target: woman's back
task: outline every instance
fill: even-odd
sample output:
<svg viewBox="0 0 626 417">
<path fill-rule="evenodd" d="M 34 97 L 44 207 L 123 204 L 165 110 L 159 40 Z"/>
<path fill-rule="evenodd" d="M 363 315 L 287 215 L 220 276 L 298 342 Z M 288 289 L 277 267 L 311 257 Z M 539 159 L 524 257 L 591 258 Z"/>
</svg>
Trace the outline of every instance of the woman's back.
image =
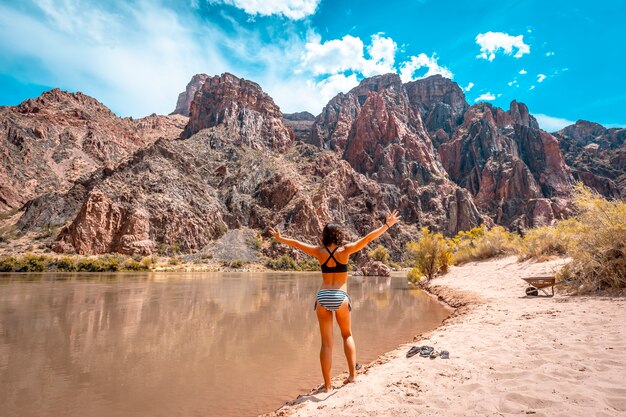
<svg viewBox="0 0 626 417">
<path fill-rule="evenodd" d="M 323 288 L 340 288 L 346 285 L 347 280 L 348 264 L 349 255 L 343 250 L 339 246 L 335 246 L 332 250 L 325 246 L 321 252 L 327 255 L 326 259 L 322 263 L 322 260 L 318 258 L 321 264 L 322 275 L 323 279 Z"/>
</svg>

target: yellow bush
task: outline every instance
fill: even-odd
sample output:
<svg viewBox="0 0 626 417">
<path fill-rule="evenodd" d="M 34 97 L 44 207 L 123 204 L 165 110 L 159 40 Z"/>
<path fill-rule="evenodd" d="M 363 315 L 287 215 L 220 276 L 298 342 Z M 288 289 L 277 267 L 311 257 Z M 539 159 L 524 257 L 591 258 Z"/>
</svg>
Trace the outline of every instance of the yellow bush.
<svg viewBox="0 0 626 417">
<path fill-rule="evenodd" d="M 574 196 L 574 203 L 578 212 L 574 218 L 561 222 L 559 228 L 562 234 L 566 235 L 567 253 L 573 260 L 559 273 L 561 279 L 571 278 L 574 282 L 574 286 L 579 293 L 583 293 L 608 288 L 626 288 L 626 201 L 609 201 L 580 184 L 575 187 Z"/>
<path fill-rule="evenodd" d="M 520 240 L 517 246 L 518 257 L 520 261 L 532 258 L 544 261 L 547 257 L 555 255 L 564 255 L 567 251 L 567 241 L 569 234 L 565 233 L 561 222 L 554 226 L 542 226 L 531 229 L 529 229 L 523 239 Z"/>
<path fill-rule="evenodd" d="M 465 232 L 460 232 L 452 240 L 454 249 L 453 256 L 454 263 L 460 264 L 473 261 L 486 259 L 503 254 L 513 252 L 514 248 L 515 242 L 518 237 L 508 232 L 501 226 L 496 226 L 488 230 L 484 225 Z"/>
<path fill-rule="evenodd" d="M 421 232 L 421 238 L 416 242 L 411 242 L 407 243 L 407 254 L 410 262 L 416 270 L 415 274 L 425 275 L 429 280 L 439 274 L 446 273 L 453 257 L 448 243 L 441 233 L 433 233 L 427 228 L 423 228 Z"/>
<path fill-rule="evenodd" d="M 377 247 L 372 250 L 368 252 L 368 258 L 371 260 L 375 261 L 379 261 L 387 265 L 389 265 L 389 253 L 387 249 L 381 245 L 378 245 Z"/>
<path fill-rule="evenodd" d="M 419 283 L 421 278 L 423 275 L 418 268 L 412 268 L 407 275 L 407 280 L 410 282 L 415 283 Z"/>
</svg>

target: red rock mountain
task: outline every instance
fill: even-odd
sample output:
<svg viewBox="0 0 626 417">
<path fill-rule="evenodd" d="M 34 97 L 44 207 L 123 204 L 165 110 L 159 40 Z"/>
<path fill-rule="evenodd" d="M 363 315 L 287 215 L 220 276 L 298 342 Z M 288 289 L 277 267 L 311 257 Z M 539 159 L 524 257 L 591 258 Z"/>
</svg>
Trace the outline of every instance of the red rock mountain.
<svg viewBox="0 0 626 417">
<path fill-rule="evenodd" d="M 185 91 L 179 94 L 175 110 L 170 115 L 179 114 L 185 116 L 189 116 L 190 112 L 191 103 L 193 100 L 197 91 L 199 91 L 204 83 L 209 77 L 207 74 L 195 74 L 192 78 L 188 84 Z"/>
<path fill-rule="evenodd" d="M 178 136 L 187 119 L 180 116 L 169 117 L 152 115 L 142 119 L 119 118 L 98 101 L 81 93 L 69 93 L 55 89 L 44 93 L 38 98 L 26 100 L 16 107 L 0 107 L 0 213 L 19 208 L 25 203 L 47 192 L 68 190 L 74 182 L 100 168 L 112 168 L 141 148 L 148 146 L 161 136 Z"/>
<path fill-rule="evenodd" d="M 207 78 L 202 86 L 195 96 L 190 107 L 190 119 L 182 135 L 185 139 L 204 129 L 222 125 L 230 131 L 236 144 L 245 145 L 257 149 L 266 148 L 278 150 L 284 150 L 293 143 L 294 135 L 292 131 L 283 124 L 281 111 L 269 95 L 263 92 L 259 85 L 251 81 L 238 78 L 231 74 L 227 73 L 218 76 Z"/>
<path fill-rule="evenodd" d="M 397 75 L 390 74 L 364 79 L 354 90 L 336 95 L 313 121 L 307 114 L 285 115 L 258 84 L 227 74 L 211 77 L 195 76 L 185 92 L 190 116 L 183 131 L 180 122 L 184 116 L 152 116 L 138 121 L 116 118 L 108 109 L 89 97 L 58 92 L 0 111 L 3 118 L 3 175 L 15 182 L 1 189 L 4 202 L 19 194 L 15 178 L 34 180 L 39 187 L 10 208 L 27 202 L 17 226 L 23 234 L 51 225 L 62 226 L 54 248 L 59 252 L 149 254 L 173 247 L 190 252 L 199 251 L 230 229 L 247 227 L 263 231 L 276 224 L 289 235 L 299 235 L 314 243 L 326 222 L 342 222 L 351 238 L 378 226 L 389 208 L 399 208 L 404 222 L 382 238 L 385 245 L 399 253 L 408 240 L 416 238 L 420 227 L 426 226 L 451 234 L 487 222 L 513 227 L 542 223 L 568 215 L 568 200 L 573 178 L 559 147 L 567 150 L 596 144 L 605 163 L 621 176 L 589 170 L 590 174 L 623 185 L 623 130 L 581 126 L 565 129 L 554 136 L 541 130 L 525 105 L 513 101 L 508 111 L 483 103 L 469 106 L 457 84 L 438 76 L 403 84 Z M 19 167 L 27 161 L 46 161 L 65 149 L 70 144 L 68 154 L 57 165 L 43 164 L 45 176 Z M 66 160 L 84 160 L 92 164 L 78 174 L 70 176 Z M 72 133 L 81 140 L 67 141 L 65 132 Z M 577 165 L 573 176 L 584 169 Z"/>
<path fill-rule="evenodd" d="M 626 129 L 620 128 L 614 128 L 608 129 L 596 123 L 581 120 L 553 134 L 559 139 L 559 145 L 564 154 L 565 160 L 572 169 L 574 178 L 595 189 L 606 197 L 613 198 L 626 198 Z"/>
</svg>

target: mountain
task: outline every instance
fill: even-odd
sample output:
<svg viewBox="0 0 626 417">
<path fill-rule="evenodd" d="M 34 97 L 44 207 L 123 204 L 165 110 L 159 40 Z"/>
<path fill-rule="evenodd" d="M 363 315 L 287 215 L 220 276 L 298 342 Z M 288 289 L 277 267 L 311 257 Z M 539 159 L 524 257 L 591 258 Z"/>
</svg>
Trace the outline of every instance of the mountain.
<svg viewBox="0 0 626 417">
<path fill-rule="evenodd" d="M 564 155 L 565 161 L 573 170 L 573 175 L 575 179 L 596 190 L 608 198 L 626 198 L 626 129 L 620 128 L 614 128 L 608 129 L 599 124 L 582 120 L 553 133 L 559 140 L 559 145 Z"/>
<path fill-rule="evenodd" d="M 189 116 L 190 114 L 190 107 L 194 97 L 197 91 L 201 89 L 203 84 L 209 78 L 208 74 L 195 74 L 187 85 L 185 91 L 179 94 L 175 110 L 169 115 L 180 114 L 178 115 Z"/>
<path fill-rule="evenodd" d="M 25 203 L 47 192 L 68 190 L 74 182 L 101 168 L 111 169 L 138 150 L 151 144 L 160 136 L 178 136 L 187 119 L 180 116 L 150 116 L 136 120 L 118 117 L 101 103 L 94 99 L 81 93 L 70 93 L 55 89 L 44 93 L 40 97 L 27 100 L 17 106 L 1 107 L 0 113 L 0 213 L 20 208 Z"/>
<path fill-rule="evenodd" d="M 46 185 L 23 197 L 16 182 L 1 189 L 5 196 L 20 195 L 23 210 L 16 225 L 22 235 L 55 225 L 61 228 L 53 248 L 59 252 L 149 254 L 175 248 L 188 252 L 201 251 L 229 230 L 245 227 L 265 232 L 270 225 L 278 225 L 288 235 L 300 236 L 314 244 L 327 221 L 344 224 L 349 238 L 361 235 L 382 223 L 386 211 L 397 207 L 404 221 L 382 237 L 382 243 L 397 253 L 426 226 L 449 235 L 486 223 L 516 228 L 542 224 L 570 215 L 570 191 L 576 177 L 601 190 L 619 190 L 624 182 L 623 129 L 605 129 L 599 125 L 580 122 L 552 135 L 540 129 L 525 105 L 514 100 L 506 111 L 484 102 L 469 106 L 459 85 L 439 75 L 403 84 L 395 73 L 366 78 L 355 88 L 332 98 L 317 117 L 305 112 L 285 115 L 258 84 L 227 73 L 216 76 L 196 75 L 179 98 L 177 109 L 190 115 L 154 116 L 139 120 L 120 119 L 94 99 L 55 90 L 14 108 L 0 108 L 5 126 L 21 126 L 20 136 L 13 127 L 3 143 L 3 175 L 7 178 L 28 178 Z M 23 168 L 16 155 L 23 159 L 35 152 L 41 162 L 67 148 L 64 132 L 75 132 L 83 141 L 69 141 L 73 159 L 95 161 L 77 175 L 41 164 L 40 171 Z M 27 137 L 31 151 L 20 153 L 17 137 Z M 593 149 L 595 159 L 581 159 Z M 46 141 L 52 131 L 56 140 Z M 47 181 L 54 174 L 57 182 Z"/>
<path fill-rule="evenodd" d="M 101 253 L 113 251 L 131 254 L 149 254 L 167 247 L 176 247 L 186 251 L 197 251 L 227 231 L 245 226 L 261 230 L 278 223 L 288 233 L 303 236 L 314 243 L 326 222 L 339 221 L 345 224 L 350 237 L 355 237 L 379 225 L 399 193 L 390 196 L 378 183 L 356 172 L 336 154 L 302 143 L 295 143 L 272 99 L 257 84 L 224 73 L 207 81 L 194 99 L 188 124 L 180 139 L 160 139 L 113 170 L 99 171 L 86 182 L 78 183 L 66 193 L 50 193 L 28 207 L 19 224 L 23 233 L 52 220 L 63 226 L 54 248 L 58 252 Z M 417 229 L 408 224 L 406 230 L 396 229 L 386 238 L 389 245 L 399 251 L 402 244 L 415 235 Z"/>
</svg>

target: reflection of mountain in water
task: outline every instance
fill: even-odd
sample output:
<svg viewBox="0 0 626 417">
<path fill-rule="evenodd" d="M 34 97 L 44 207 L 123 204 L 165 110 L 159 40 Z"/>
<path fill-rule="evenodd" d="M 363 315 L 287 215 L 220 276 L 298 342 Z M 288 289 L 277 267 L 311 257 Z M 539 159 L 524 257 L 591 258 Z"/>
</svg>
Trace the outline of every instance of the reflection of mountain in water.
<svg viewBox="0 0 626 417">
<path fill-rule="evenodd" d="M 245 415 L 268 410 L 319 382 L 319 331 L 312 302 L 320 282 L 318 274 L 173 274 L 171 280 L 79 281 L 5 284 L 0 294 L 0 415 L 66 415 L 115 416 L 193 414 Z M 353 327 L 361 362 L 369 361 L 419 332 L 420 317 L 432 317 L 428 324 L 433 326 L 446 315 L 429 297 L 413 297 L 403 287 L 405 280 L 360 278 L 350 281 L 349 289 L 353 302 Z M 335 349 L 336 373 L 346 368 L 340 343 Z"/>
</svg>

